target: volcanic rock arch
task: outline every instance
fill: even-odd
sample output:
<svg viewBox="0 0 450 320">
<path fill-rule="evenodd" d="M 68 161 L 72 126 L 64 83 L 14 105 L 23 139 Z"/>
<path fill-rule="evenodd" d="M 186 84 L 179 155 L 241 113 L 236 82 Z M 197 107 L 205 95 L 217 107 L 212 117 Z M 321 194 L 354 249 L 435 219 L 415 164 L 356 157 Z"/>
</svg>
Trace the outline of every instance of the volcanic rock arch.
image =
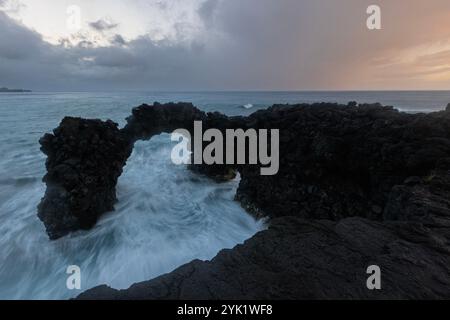
<svg viewBox="0 0 450 320">
<path fill-rule="evenodd" d="M 44 178 L 47 188 L 44 196 L 38 207 L 38 216 L 44 223 L 50 239 L 56 239 L 78 229 L 88 229 L 94 226 L 99 216 L 114 209 L 117 181 L 136 141 L 149 139 L 164 132 L 169 133 L 181 127 L 192 132 L 194 121 L 203 121 L 203 128 L 230 129 L 280 129 L 280 171 L 275 176 L 261 176 L 259 165 L 192 165 L 190 169 L 218 180 L 230 178 L 237 169 L 242 176 L 236 197 L 247 210 L 259 216 L 277 217 L 294 215 L 302 218 L 338 220 L 350 216 L 359 216 L 381 221 L 387 216 L 394 219 L 399 213 L 389 212 L 387 204 L 396 185 L 402 185 L 407 178 L 411 181 L 419 180 L 450 165 L 450 110 L 437 113 L 413 115 L 399 112 L 391 107 L 384 107 L 380 105 L 358 105 L 352 102 L 348 105 L 326 104 L 276 105 L 266 110 L 260 110 L 247 117 L 228 117 L 219 113 L 204 113 L 189 103 L 175 103 L 163 104 L 155 103 L 134 108 L 123 130 L 111 121 L 89 120 L 78 118 L 65 118 L 53 132 L 41 138 L 42 151 L 48 156 L 46 163 L 47 173 Z"/>
</svg>

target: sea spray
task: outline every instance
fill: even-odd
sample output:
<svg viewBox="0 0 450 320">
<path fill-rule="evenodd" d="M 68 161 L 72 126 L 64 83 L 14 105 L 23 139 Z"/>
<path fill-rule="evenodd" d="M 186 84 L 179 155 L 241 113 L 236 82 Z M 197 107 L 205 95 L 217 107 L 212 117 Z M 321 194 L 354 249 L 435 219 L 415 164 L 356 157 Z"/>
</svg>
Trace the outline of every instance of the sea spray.
<svg viewBox="0 0 450 320">
<path fill-rule="evenodd" d="M 169 135 L 156 136 L 150 141 L 138 142 L 118 183 L 118 201 L 116 211 L 105 215 L 93 230 L 77 232 L 56 241 L 49 241 L 42 225 L 36 216 L 35 207 L 43 193 L 44 187 L 40 181 L 30 180 L 28 184 L 19 187 L 9 184 L 7 188 L 14 191 L 9 194 L 9 199 L 1 203 L 0 212 L 2 216 L 0 243 L 3 262 L 0 268 L 0 299 L 61 299 L 73 297 L 82 291 L 69 289 L 66 285 L 66 268 L 72 264 L 80 267 L 83 291 L 97 285 L 106 284 L 116 288 L 126 288 L 135 282 L 147 280 L 168 272 L 194 259 L 212 259 L 222 248 L 231 248 L 244 241 L 263 228 L 263 224 L 250 216 L 233 200 L 238 183 L 237 179 L 221 185 L 193 174 L 185 167 L 172 164 L 170 158 L 171 145 Z"/>
</svg>

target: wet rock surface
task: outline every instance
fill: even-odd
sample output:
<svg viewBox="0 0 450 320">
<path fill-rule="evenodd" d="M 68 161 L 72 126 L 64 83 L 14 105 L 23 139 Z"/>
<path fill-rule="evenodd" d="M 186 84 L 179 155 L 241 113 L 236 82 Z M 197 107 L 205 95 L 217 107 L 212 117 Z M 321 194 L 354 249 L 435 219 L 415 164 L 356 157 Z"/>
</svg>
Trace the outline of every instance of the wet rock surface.
<svg viewBox="0 0 450 320">
<path fill-rule="evenodd" d="M 41 141 L 42 149 L 48 156 L 46 181 L 48 190 L 39 207 L 39 217 L 43 220 L 52 239 L 77 229 L 92 227 L 98 217 L 105 212 L 112 210 L 115 200 L 115 185 L 135 141 L 180 128 L 192 131 L 193 121 L 201 120 L 205 129 L 280 129 L 280 170 L 276 176 L 260 176 L 260 165 L 191 165 L 191 169 L 220 181 L 231 178 L 238 170 L 242 178 L 235 198 L 251 213 L 269 218 L 269 228 L 231 250 L 223 250 L 211 262 L 194 261 L 166 275 L 119 291 L 103 286 L 86 291 L 79 297 L 87 299 L 236 299 L 403 298 L 450 298 L 450 131 L 450 110 L 426 114 L 407 114 L 379 105 L 351 105 L 325 104 L 277 105 L 245 117 L 227 117 L 218 113 L 204 113 L 190 104 L 144 105 L 134 109 L 126 127 L 120 131 L 113 123 L 96 120 L 65 119 L 52 135 L 45 135 Z M 366 267 L 377 264 L 382 269 L 382 290 L 371 291 L 366 288 Z M 95 148 L 87 142 L 96 134 L 103 146 Z M 80 129 L 82 122 L 88 129 Z"/>
<path fill-rule="evenodd" d="M 230 250 L 223 250 L 211 261 L 193 261 L 172 272 L 149 281 L 138 283 L 125 290 L 116 290 L 104 285 L 89 290 L 81 294 L 77 299 L 448 299 L 450 295 L 450 198 L 450 171 L 441 171 L 427 181 L 411 185 L 400 185 L 395 187 L 386 206 L 386 217 L 394 219 L 379 222 L 357 217 L 343 219 L 337 222 L 328 220 L 314 220 L 291 216 L 273 219 L 268 230 L 259 233 L 244 243 Z M 367 268 L 373 264 L 381 268 L 381 290 L 368 290 L 366 283 L 368 277 Z"/>
<path fill-rule="evenodd" d="M 339 299 L 428 299 L 449 297 L 449 251 L 434 245 L 434 240 L 427 229 L 419 225 L 400 223 L 382 224 L 360 218 L 347 218 L 337 222 L 304 220 L 297 217 L 284 217 L 275 219 L 268 230 L 258 234 L 243 244 L 231 250 L 222 251 L 210 262 L 194 261 L 177 269 L 171 273 L 146 282 L 137 283 L 125 290 L 116 290 L 103 286 L 89 290 L 79 296 L 80 299 Z M 382 290 L 368 290 L 366 286 L 367 274 L 367 267 L 374 264 L 380 266 L 382 274 L 381 282 Z"/>
</svg>

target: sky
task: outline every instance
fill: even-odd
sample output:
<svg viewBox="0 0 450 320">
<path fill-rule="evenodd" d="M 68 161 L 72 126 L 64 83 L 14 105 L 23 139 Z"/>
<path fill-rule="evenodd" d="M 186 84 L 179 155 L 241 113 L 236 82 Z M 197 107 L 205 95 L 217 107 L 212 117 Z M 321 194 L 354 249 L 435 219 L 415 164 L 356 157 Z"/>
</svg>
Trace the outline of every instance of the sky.
<svg viewBox="0 0 450 320">
<path fill-rule="evenodd" d="M 174 0 L 0 0 L 0 86 L 46 91 L 155 90 L 428 90 L 450 90 L 450 0 Z M 368 6 L 374 4 L 381 8 L 381 30 L 369 30 L 366 25 Z"/>
</svg>

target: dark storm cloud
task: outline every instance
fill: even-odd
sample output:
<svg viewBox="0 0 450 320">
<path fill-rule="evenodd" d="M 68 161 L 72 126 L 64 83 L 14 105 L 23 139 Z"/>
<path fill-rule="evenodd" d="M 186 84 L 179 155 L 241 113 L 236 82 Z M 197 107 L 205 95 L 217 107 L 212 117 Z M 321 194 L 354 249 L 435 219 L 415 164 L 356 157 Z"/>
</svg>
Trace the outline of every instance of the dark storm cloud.
<svg viewBox="0 0 450 320">
<path fill-rule="evenodd" d="M 0 11 L 0 80 L 4 86 L 15 86 L 22 87 L 22 85 L 33 88 L 38 87 L 43 89 L 48 88 L 56 81 L 60 81 L 64 73 L 64 62 L 62 53 L 60 49 L 44 42 L 39 34 L 12 20 L 7 15 Z"/>
<path fill-rule="evenodd" d="M 177 25 L 178 41 L 155 41 L 146 35 L 127 41 L 119 34 L 108 36 L 111 46 L 97 47 L 87 39 L 77 45 L 70 44 L 55 46 L 43 41 L 41 36 L 0 12 L 0 72 L 2 85 L 43 90 L 156 89 L 190 90 L 194 89 L 227 90 L 240 89 L 251 90 L 334 89 L 397 88 L 405 84 L 413 86 L 414 82 L 407 82 L 408 74 L 425 75 L 438 64 L 446 63 L 449 49 L 421 54 L 412 63 L 401 60 L 403 53 L 418 45 L 443 42 L 450 39 L 450 28 L 446 28 L 450 3 L 446 0 L 433 0 L 426 4 L 420 0 L 410 0 L 407 7 L 399 2 L 379 0 L 383 10 L 383 32 L 369 32 L 365 26 L 367 6 L 373 2 L 368 0 L 277 0 L 208 0 L 198 10 L 206 28 L 193 40 L 187 40 L 182 36 L 192 28 L 187 25 Z M 99 20 L 90 26 L 104 36 L 103 31 L 115 30 L 115 23 Z M 449 69 L 443 66 L 438 68 L 441 74 Z"/>
<path fill-rule="evenodd" d="M 38 33 L 32 31 L 0 12 L 0 65 L 1 85 L 30 88 L 36 90 L 91 90 L 114 89 L 178 89 L 199 87 L 204 80 L 200 73 L 206 74 L 203 57 L 204 51 L 202 47 L 188 44 L 163 41 L 155 42 L 145 35 L 134 40 L 127 42 L 118 34 L 114 38 L 115 45 L 107 47 L 92 47 L 81 42 L 77 45 L 68 47 L 51 45 L 44 41 Z"/>
<path fill-rule="evenodd" d="M 10 26 L 2 33 L 1 56 L 10 60 L 7 64 L 0 64 L 0 71 L 16 81 L 14 85 L 25 86 L 38 89 L 94 89 L 111 87 L 128 89 L 137 88 L 172 89 L 255 89 L 267 87 L 283 78 L 288 79 L 291 66 L 286 62 L 281 62 L 286 54 L 293 47 L 282 43 L 278 31 L 273 31 L 260 20 L 271 16 L 267 12 L 274 8 L 271 0 L 263 5 L 270 5 L 267 10 L 254 9 L 251 1 L 242 7 L 253 15 L 246 17 L 239 8 L 239 3 L 224 2 L 210 0 L 201 7 L 200 14 L 209 26 L 208 31 L 197 40 L 192 42 L 153 41 L 144 35 L 127 43 L 120 35 L 115 36 L 110 47 L 93 47 L 89 41 L 80 42 L 77 46 L 66 48 L 62 46 L 53 46 L 43 41 L 39 35 L 18 24 L 5 15 L 0 16 L 1 23 Z M 32 70 L 41 70 L 28 77 L 25 66 Z M 107 27 L 102 23 L 97 23 L 96 30 L 103 30 Z M 179 26 L 179 31 L 181 35 L 188 26 Z M 211 24 L 212 15 L 217 17 L 217 24 Z M 16 83 L 21 78 L 23 83 Z M 271 47 L 276 45 L 280 50 Z M 276 84 L 281 87 L 283 82 Z M 283 63 L 286 68 L 280 68 Z M 31 51 L 29 45 L 34 46 Z"/>
<path fill-rule="evenodd" d="M 35 55 L 40 55 L 44 47 L 40 35 L 18 24 L 14 21 L 6 16 L 7 15 L 0 11 L 0 57 L 13 60 L 20 60 Z"/>
</svg>

